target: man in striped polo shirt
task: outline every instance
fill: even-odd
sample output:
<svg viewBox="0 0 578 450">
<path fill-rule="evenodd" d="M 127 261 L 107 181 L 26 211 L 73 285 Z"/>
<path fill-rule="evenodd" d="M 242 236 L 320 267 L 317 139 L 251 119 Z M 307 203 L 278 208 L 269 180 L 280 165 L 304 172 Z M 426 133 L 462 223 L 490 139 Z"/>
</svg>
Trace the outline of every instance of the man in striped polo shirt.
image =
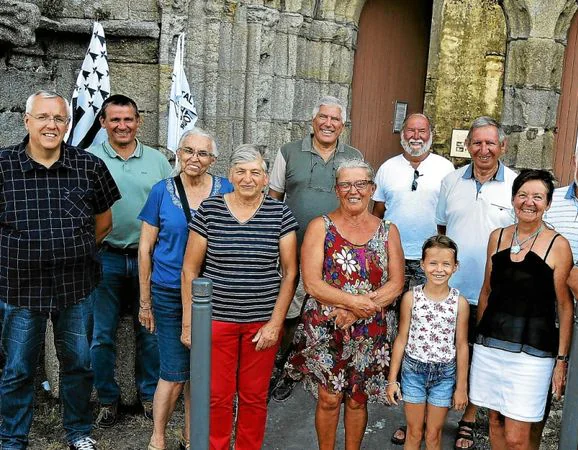
<svg viewBox="0 0 578 450">
<path fill-rule="evenodd" d="M 574 173 L 574 181 L 568 186 L 557 188 L 554 192 L 552 202 L 550 208 L 546 213 L 544 217 L 546 222 L 552 226 L 569 241 L 572 251 L 575 265 L 569 277 L 568 283 L 572 290 L 574 295 L 578 294 L 578 198 L 578 167 L 577 169 L 578 149 L 572 159 L 572 166 Z"/>
</svg>

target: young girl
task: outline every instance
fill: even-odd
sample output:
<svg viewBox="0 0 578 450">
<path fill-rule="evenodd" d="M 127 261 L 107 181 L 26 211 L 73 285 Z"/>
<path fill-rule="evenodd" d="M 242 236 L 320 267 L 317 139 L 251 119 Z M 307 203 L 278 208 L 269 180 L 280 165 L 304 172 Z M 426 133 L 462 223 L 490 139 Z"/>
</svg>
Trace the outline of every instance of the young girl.
<svg viewBox="0 0 578 450">
<path fill-rule="evenodd" d="M 457 269 L 457 245 L 446 236 L 438 235 L 430 238 L 423 244 L 421 264 L 428 282 L 405 293 L 402 298 L 398 336 L 394 343 L 388 379 L 387 397 L 390 403 L 397 405 L 399 400 L 404 400 L 407 429 L 405 449 L 419 449 L 424 433 L 424 421 L 426 446 L 428 450 L 441 449 L 441 433 L 448 410 L 452 406 L 459 410 L 464 409 L 468 402 L 467 393 L 468 349 L 467 334 L 469 307 L 465 298 L 447 284 Z M 396 381 L 401 365 L 401 387 Z"/>
</svg>

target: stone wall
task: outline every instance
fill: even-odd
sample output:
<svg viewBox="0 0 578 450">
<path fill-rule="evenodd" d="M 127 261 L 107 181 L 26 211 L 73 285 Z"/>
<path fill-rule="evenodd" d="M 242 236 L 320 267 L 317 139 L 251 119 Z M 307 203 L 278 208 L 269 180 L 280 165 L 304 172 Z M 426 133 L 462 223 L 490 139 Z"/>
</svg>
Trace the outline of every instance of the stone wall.
<svg viewBox="0 0 578 450">
<path fill-rule="evenodd" d="M 34 2 L 9 2 L 37 10 L 38 21 L 35 25 L 35 39 L 25 39 L 14 35 L 5 37 L 4 42 L 0 42 L 0 147 L 18 141 L 26 134 L 22 124 L 22 115 L 25 109 L 25 99 L 38 89 L 53 89 L 70 99 L 72 95 L 76 78 L 89 43 L 92 24 L 95 19 L 100 19 L 106 33 L 110 75 L 114 93 L 123 93 L 132 97 L 137 101 L 145 120 L 140 136 L 144 142 L 154 145 L 158 144 L 158 94 L 159 90 L 158 51 L 160 30 L 159 21 L 159 11 L 155 0 L 114 0 L 87 2 L 71 0 L 46 0 Z M 0 24 L 0 40 L 4 28 Z"/>
<path fill-rule="evenodd" d="M 468 129 L 472 120 L 481 115 L 487 115 L 500 119 L 502 108 L 503 91 L 502 91 L 506 45 L 506 25 L 504 15 L 497 0 L 447 0 L 434 2 L 430 51 L 424 108 L 435 124 L 434 148 L 438 153 L 449 155 L 452 129 Z"/>
<path fill-rule="evenodd" d="M 508 162 L 516 167 L 552 169 L 552 156 L 557 108 L 560 95 L 563 61 L 568 29 L 572 18 L 577 8 L 575 0 L 504 0 L 503 7 L 508 21 L 509 31 L 506 66 L 507 70 L 504 85 L 504 111 L 502 120 L 510 134 L 509 145 Z"/>
</svg>

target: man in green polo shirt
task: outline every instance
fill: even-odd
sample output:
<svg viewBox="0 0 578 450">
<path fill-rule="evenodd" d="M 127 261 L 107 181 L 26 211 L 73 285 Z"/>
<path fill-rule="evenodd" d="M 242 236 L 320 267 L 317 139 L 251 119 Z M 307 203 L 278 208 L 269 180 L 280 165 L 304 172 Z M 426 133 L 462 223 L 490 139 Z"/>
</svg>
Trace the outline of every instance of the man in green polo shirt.
<svg viewBox="0 0 578 450">
<path fill-rule="evenodd" d="M 291 142 L 282 146 L 278 153 L 271 172 L 269 195 L 283 201 L 289 206 L 298 222 L 300 228 L 297 232 L 298 248 L 300 248 L 307 225 L 313 218 L 332 211 L 338 207 L 339 203 L 334 190 L 336 170 L 342 161 L 354 159 L 363 159 L 362 154 L 356 149 L 339 140 L 346 121 L 346 109 L 340 100 L 327 95 L 319 100 L 312 111 L 312 125 L 313 133 L 300 140 Z M 301 281 L 286 316 L 283 339 L 279 353 L 276 372 L 278 373 L 290 351 L 290 344 L 300 316 L 305 293 Z M 284 378 L 278 383 L 272 381 L 272 398 L 278 401 L 286 400 L 291 394 L 294 383 L 290 378 Z"/>
<path fill-rule="evenodd" d="M 152 419 L 152 402 L 159 374 L 159 353 L 156 335 L 148 333 L 138 322 L 139 293 L 138 264 L 138 247 L 141 223 L 137 218 L 154 184 L 170 175 L 171 166 L 164 155 L 158 151 L 142 144 L 136 137 L 141 121 L 136 102 L 123 95 L 112 95 L 102 105 L 100 121 L 108 136 L 107 142 L 91 146 L 88 150 L 103 160 L 111 173 L 122 195 L 122 199 L 116 202 L 112 209 L 113 229 L 103 242 L 100 254 L 103 274 L 102 280 L 91 296 L 87 316 L 89 328 L 88 333 L 92 338 L 90 349 L 95 386 L 98 394 L 99 408 L 96 425 L 100 427 L 110 427 L 116 422 L 120 390 L 114 377 L 116 354 L 116 332 L 120 315 L 130 310 L 134 319 L 136 338 L 136 385 L 146 416 Z"/>
</svg>

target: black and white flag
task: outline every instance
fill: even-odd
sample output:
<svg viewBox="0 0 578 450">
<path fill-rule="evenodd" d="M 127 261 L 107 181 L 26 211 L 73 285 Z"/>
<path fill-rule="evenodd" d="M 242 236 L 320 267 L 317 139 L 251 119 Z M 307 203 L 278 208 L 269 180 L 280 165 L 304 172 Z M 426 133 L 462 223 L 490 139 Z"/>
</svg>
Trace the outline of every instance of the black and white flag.
<svg viewBox="0 0 578 450">
<path fill-rule="evenodd" d="M 105 130 L 101 128 L 98 118 L 98 114 L 103 102 L 110 94 L 110 83 L 106 44 L 103 26 L 95 21 L 93 28 L 92 37 L 80 71 L 77 78 L 76 85 L 71 101 L 72 115 L 71 125 L 66 140 L 68 144 L 86 149 L 92 144 L 104 141 L 107 137 Z"/>
<path fill-rule="evenodd" d="M 167 142 L 167 149 L 176 153 L 180 137 L 184 132 L 193 128 L 197 120 L 197 113 L 184 69 L 184 59 L 185 37 L 183 32 L 178 39 L 173 71 L 172 76 L 172 83 L 169 101 L 169 108 Z"/>
</svg>

